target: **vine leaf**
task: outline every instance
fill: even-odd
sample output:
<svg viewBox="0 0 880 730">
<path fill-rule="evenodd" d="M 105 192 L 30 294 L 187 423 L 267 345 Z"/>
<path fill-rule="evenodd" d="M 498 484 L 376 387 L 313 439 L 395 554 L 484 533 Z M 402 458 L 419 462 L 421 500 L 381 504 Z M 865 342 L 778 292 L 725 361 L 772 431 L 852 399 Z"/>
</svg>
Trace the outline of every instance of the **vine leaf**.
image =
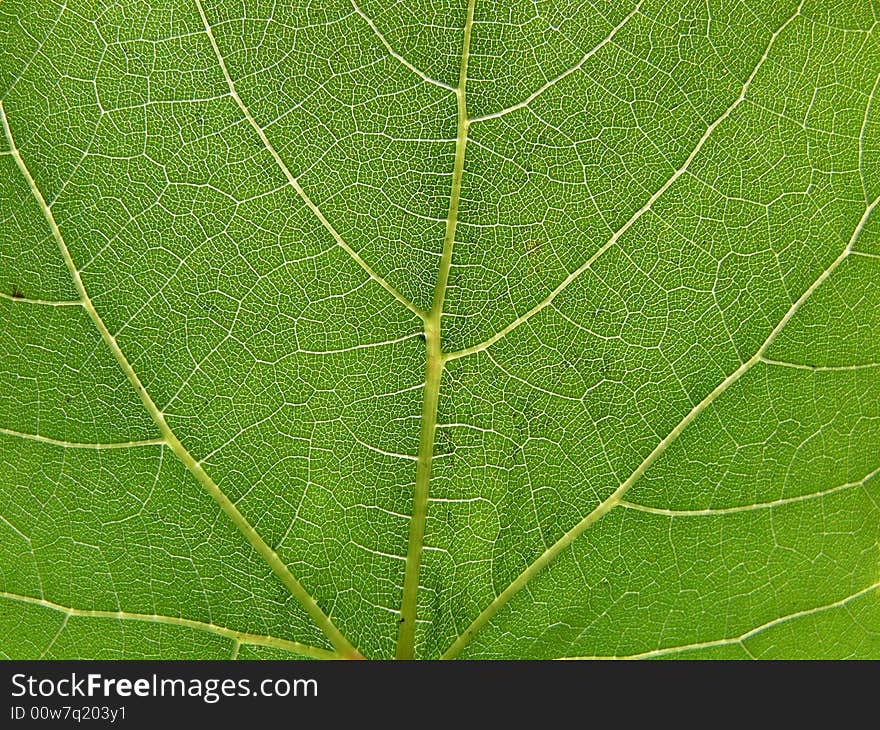
<svg viewBox="0 0 880 730">
<path fill-rule="evenodd" d="M 819 0 L 736 3 L 405 2 L 243 3 L 28 3 L 8 0 L 0 5 L 0 519 L 0 656 L 34 658 L 275 658 L 880 657 L 880 226 L 879 7 L 870 0 L 833 7 Z"/>
</svg>

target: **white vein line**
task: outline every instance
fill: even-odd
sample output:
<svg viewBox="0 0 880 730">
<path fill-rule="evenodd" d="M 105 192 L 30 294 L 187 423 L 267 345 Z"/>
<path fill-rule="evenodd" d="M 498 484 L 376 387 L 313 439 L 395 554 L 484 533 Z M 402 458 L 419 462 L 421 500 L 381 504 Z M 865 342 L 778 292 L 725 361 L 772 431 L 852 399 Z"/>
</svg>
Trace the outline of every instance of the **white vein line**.
<svg viewBox="0 0 880 730">
<path fill-rule="evenodd" d="M 608 250 L 615 245 L 627 230 L 647 212 L 651 209 L 654 204 L 688 169 L 716 128 L 727 119 L 744 100 L 753 81 L 766 61 L 776 40 L 789 24 L 799 16 L 805 0 L 802 0 L 796 12 L 773 33 L 764 53 L 742 87 L 741 93 L 733 103 L 717 118 L 708 127 L 685 161 L 630 219 L 619 229 L 583 264 L 565 278 L 546 298 L 518 317 L 490 338 L 476 345 L 444 355 L 446 361 L 459 358 L 485 350 L 545 308 L 576 279 L 586 271 Z"/>
<path fill-rule="evenodd" d="M 415 332 L 393 339 L 382 341 L 363 343 L 337 349 L 323 350 L 313 350 L 301 348 L 295 350 L 293 354 L 300 354 L 318 356 L 334 355 L 356 351 L 389 346 L 422 336 L 423 332 Z"/>
<path fill-rule="evenodd" d="M 310 617 L 325 633 L 333 646 L 339 653 L 349 657 L 361 656 L 322 610 L 315 599 L 308 593 L 274 549 L 268 544 L 229 498 L 186 448 L 168 424 L 164 414 L 155 403 L 116 340 L 93 305 L 51 209 L 17 148 L 5 111 L 4 103 L 0 100 L 0 122 L 17 166 L 39 206 L 55 240 L 85 309 L 97 330 L 167 444 L 178 458 L 221 509 L 251 546 L 269 566 L 290 592 L 301 604 Z"/>
<path fill-rule="evenodd" d="M 408 300 L 381 276 L 352 248 L 344 240 L 304 190 L 278 153 L 237 92 L 234 81 L 229 73 L 200 0 L 194 0 L 207 35 L 229 90 L 231 96 L 274 160 L 288 181 L 306 205 L 318 219 L 334 240 L 371 278 L 415 315 L 424 320 L 425 314 Z"/>
<path fill-rule="evenodd" d="M 38 56 L 43 55 L 43 48 L 53 36 L 56 28 L 67 8 L 67 0 L 60 4 L 60 9 L 51 26 L 41 40 L 35 43 L 35 47 L 25 63 L 21 68 L 18 74 L 8 85 L 2 95 L 0 95 L 0 100 L 5 100 L 24 76 L 34 61 Z M 29 38 L 36 41 L 31 33 L 26 30 L 19 19 L 18 24 Z"/>
<path fill-rule="evenodd" d="M 860 130 L 858 149 L 858 165 L 864 194 L 867 202 L 870 198 L 870 192 L 869 194 L 867 179 L 864 168 L 864 143 L 868 125 L 870 113 L 875 94 L 880 83 L 880 75 L 879 73 L 868 98 L 863 123 Z"/>
<path fill-rule="evenodd" d="M 444 89 L 451 92 L 456 93 L 456 87 L 436 79 L 430 77 L 411 63 L 404 57 L 393 49 L 393 48 L 369 16 L 362 11 L 355 0 L 351 0 L 351 4 L 358 15 L 367 23 L 374 33 L 384 46 L 390 55 L 419 77 L 424 81 Z"/>
<path fill-rule="evenodd" d="M 16 303 L 25 304 L 40 305 L 57 307 L 80 306 L 83 304 L 81 300 L 59 301 L 55 301 L 29 298 L 20 296 L 14 296 L 0 291 L 0 299 L 8 300 Z"/>
<path fill-rule="evenodd" d="M 559 657 L 560 660 L 624 659 L 647 659 L 670 654 L 731 645 L 740 644 L 760 633 L 779 625 L 790 621 L 842 607 L 874 590 L 880 589 L 880 582 L 871 585 L 851 595 L 830 604 L 803 610 L 775 619 L 752 629 L 742 635 L 735 637 L 658 649 L 642 653 L 622 656 L 593 656 Z"/>
<path fill-rule="evenodd" d="M 577 397 L 567 395 L 551 390 L 543 388 L 525 379 L 510 372 L 499 363 L 492 356 L 488 351 L 486 355 L 495 367 L 511 379 L 521 383 L 526 386 L 536 391 L 555 398 L 579 403 L 583 405 L 585 396 Z"/>
<path fill-rule="evenodd" d="M 577 64 L 548 81 L 542 86 L 520 102 L 511 106 L 498 111 L 468 119 L 472 123 L 480 122 L 501 117 L 515 111 L 526 107 L 539 96 L 570 75 L 581 69 L 588 60 L 613 40 L 615 36 L 640 10 L 642 4 L 640 0 L 632 11 L 623 18 L 618 25 L 614 27 L 607 36 L 584 55 Z"/>
<path fill-rule="evenodd" d="M 662 439 L 642 462 L 616 490 L 539 556 L 482 611 L 441 657 L 445 659 L 454 658 L 469 642 L 473 635 L 489 621 L 529 580 L 542 571 L 590 527 L 618 504 L 626 493 L 677 439 L 686 428 L 721 395 L 755 366 L 780 333 L 804 303 L 831 275 L 847 257 L 875 207 L 880 201 L 880 196 L 868 206 L 858 223 L 852 236 L 843 251 L 832 263 L 791 306 L 754 355 L 743 363 L 688 412 L 682 420 Z"/>
<path fill-rule="evenodd" d="M 408 454 L 388 451 L 363 441 L 359 438 L 351 427 L 340 417 L 339 421 L 343 426 L 355 442 L 362 447 L 370 451 L 385 457 L 411 461 L 417 461 L 417 456 Z"/>
<path fill-rule="evenodd" d="M 274 647 L 317 658 L 332 659 L 340 659 L 338 655 L 327 650 L 268 635 L 259 635 L 242 632 L 223 626 L 185 618 L 155 614 L 145 614 L 122 611 L 114 611 L 70 608 L 44 599 L 0 591 L 0 598 L 20 603 L 39 606 L 61 613 L 65 616 L 65 622 L 71 617 L 98 618 L 179 626 L 216 634 L 236 640 L 242 644 Z"/>
<path fill-rule="evenodd" d="M 839 485 L 822 491 L 785 498 L 781 498 L 768 502 L 724 508 L 710 508 L 699 510 L 676 510 L 652 507 L 623 500 L 618 501 L 618 505 L 625 508 L 668 517 L 692 517 L 733 514 L 774 508 L 799 502 L 817 499 L 859 486 L 863 486 L 867 482 L 880 473 L 879 467 L 859 480 Z"/>
<path fill-rule="evenodd" d="M 784 367 L 815 372 L 853 371 L 872 368 L 880 366 L 880 363 L 868 363 L 847 365 L 831 366 L 817 366 L 794 363 L 772 359 L 762 357 L 761 361 L 766 364 L 774 366 Z M 852 252 L 853 255 L 858 252 Z"/>
<path fill-rule="evenodd" d="M 880 260 L 880 254 L 876 254 L 868 252 L 860 251 L 853 251 L 853 255 L 867 258 L 872 259 L 876 259 Z"/>
<path fill-rule="evenodd" d="M 162 438 L 139 440 L 124 442 L 96 443 L 66 441 L 43 436 L 36 434 L 17 431 L 11 429 L 0 427 L 0 434 L 58 446 L 65 448 L 71 448 L 101 450 L 123 449 L 147 446 L 166 446 L 167 442 Z"/>
<path fill-rule="evenodd" d="M 39 659 L 43 660 L 52 647 L 54 645 L 65 629 L 70 618 L 69 614 L 64 615 L 61 623 L 57 631 L 51 640 L 41 653 Z"/>
<path fill-rule="evenodd" d="M 1 514 L 0 515 L 0 522 L 6 525 L 22 539 L 30 545 L 31 545 L 31 553 L 33 557 L 33 552 L 32 543 L 29 537 L 19 530 L 17 527 Z"/>
</svg>

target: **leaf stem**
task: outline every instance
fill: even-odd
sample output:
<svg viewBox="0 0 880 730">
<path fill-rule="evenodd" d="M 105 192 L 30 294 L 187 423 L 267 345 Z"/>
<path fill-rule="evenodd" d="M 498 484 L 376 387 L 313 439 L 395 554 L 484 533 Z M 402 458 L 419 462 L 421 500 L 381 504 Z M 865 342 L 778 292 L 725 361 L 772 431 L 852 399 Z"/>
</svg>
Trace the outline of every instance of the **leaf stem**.
<svg viewBox="0 0 880 730">
<path fill-rule="evenodd" d="M 441 342 L 441 320 L 452 259 L 469 126 L 466 102 L 467 70 L 475 5 L 476 0 L 469 0 L 464 28 L 459 83 L 455 90 L 457 102 L 457 132 L 451 192 L 443 246 L 432 306 L 424 320 L 426 349 L 426 377 L 421 419 L 420 440 L 406 563 L 396 658 L 407 660 L 414 659 L 418 587 L 424 539 L 437 417 L 437 410 L 444 363 Z"/>
</svg>

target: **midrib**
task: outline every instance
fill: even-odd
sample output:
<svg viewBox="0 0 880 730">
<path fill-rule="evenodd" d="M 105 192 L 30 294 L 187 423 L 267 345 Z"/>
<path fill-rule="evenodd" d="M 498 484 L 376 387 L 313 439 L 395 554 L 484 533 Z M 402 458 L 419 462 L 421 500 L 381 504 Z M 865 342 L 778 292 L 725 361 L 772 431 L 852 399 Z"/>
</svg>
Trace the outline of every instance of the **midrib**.
<svg viewBox="0 0 880 730">
<path fill-rule="evenodd" d="M 459 79 L 455 92 L 457 103 L 457 132 L 451 192 L 443 246 L 432 306 L 424 319 L 426 350 L 426 367 L 425 386 L 420 425 L 420 438 L 411 522 L 408 544 L 396 658 L 408 660 L 414 658 L 418 590 L 425 529 L 437 417 L 437 408 L 444 364 L 442 347 L 441 320 L 453 253 L 463 172 L 469 125 L 466 102 L 467 70 L 475 4 L 476 0 L 469 0 L 464 28 Z"/>
</svg>

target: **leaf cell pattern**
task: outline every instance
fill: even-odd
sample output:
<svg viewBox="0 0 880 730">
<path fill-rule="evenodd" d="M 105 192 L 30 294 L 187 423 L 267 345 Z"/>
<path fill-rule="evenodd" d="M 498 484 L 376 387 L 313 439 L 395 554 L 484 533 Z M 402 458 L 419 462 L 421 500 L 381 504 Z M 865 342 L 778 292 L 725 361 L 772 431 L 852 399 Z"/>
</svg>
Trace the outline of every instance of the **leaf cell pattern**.
<svg viewBox="0 0 880 730">
<path fill-rule="evenodd" d="M 879 4 L 874 0 L 738 1 L 402 0 L 82 2 L 0 3 L 0 627 L 0 656 L 34 658 L 677 658 L 880 657 L 880 107 Z"/>
</svg>

